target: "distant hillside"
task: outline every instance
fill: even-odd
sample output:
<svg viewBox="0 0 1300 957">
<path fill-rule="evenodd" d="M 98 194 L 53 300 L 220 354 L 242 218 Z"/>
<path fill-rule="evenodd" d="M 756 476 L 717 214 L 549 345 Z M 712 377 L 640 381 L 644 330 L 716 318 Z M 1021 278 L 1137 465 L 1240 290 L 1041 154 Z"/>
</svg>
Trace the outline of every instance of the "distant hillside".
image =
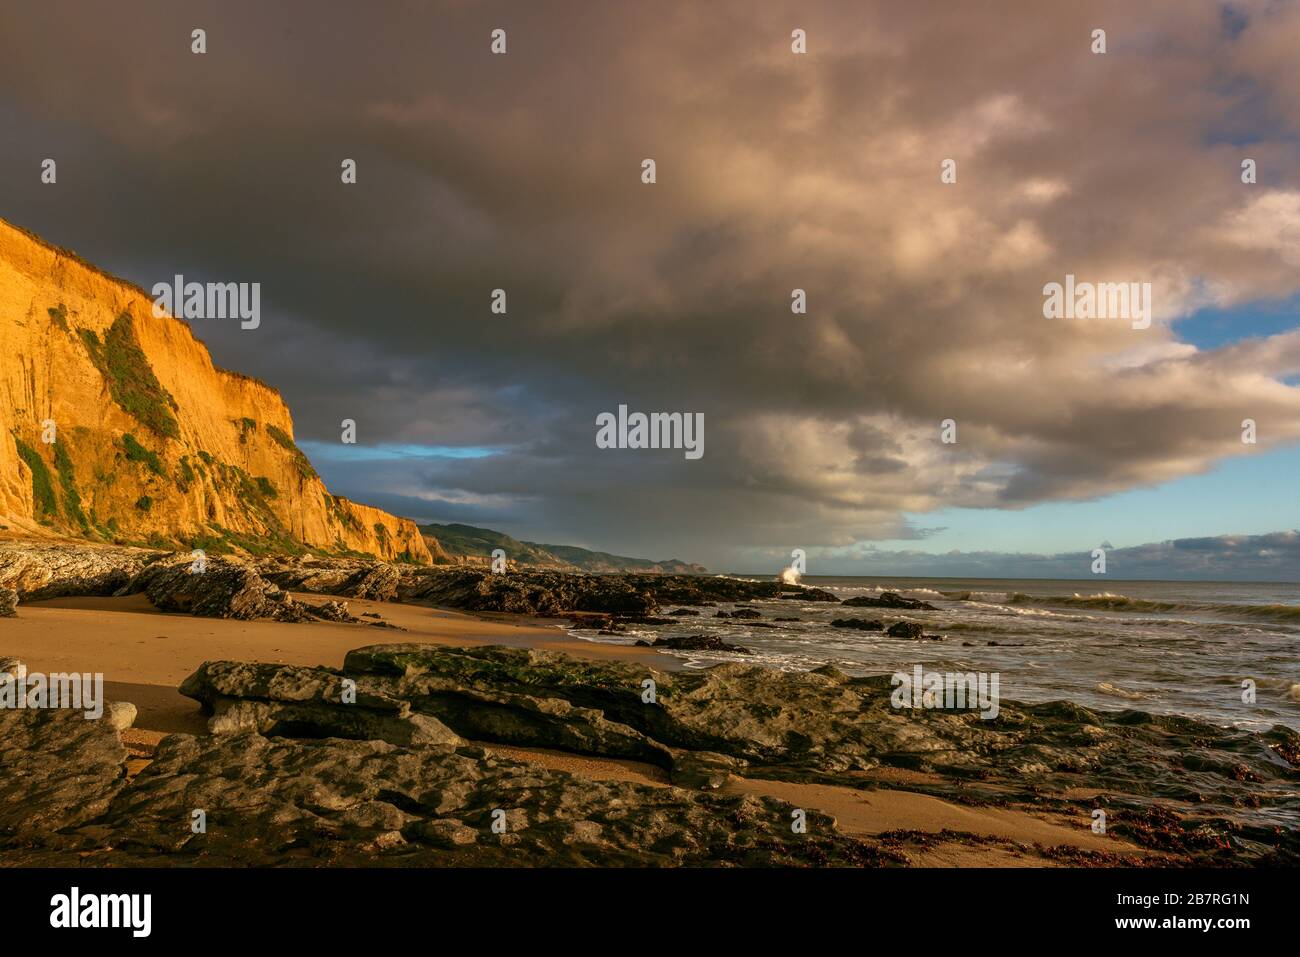
<svg viewBox="0 0 1300 957">
<path fill-rule="evenodd" d="M 636 572 L 672 574 L 707 574 L 707 568 L 673 559 L 658 561 L 620 556 L 573 546 L 554 545 L 520 541 L 497 531 L 460 524 L 426 524 L 418 526 L 436 562 L 441 562 L 444 554 L 452 563 L 487 564 L 494 549 L 503 549 L 510 564 L 524 567 L 597 573 Z"/>
</svg>

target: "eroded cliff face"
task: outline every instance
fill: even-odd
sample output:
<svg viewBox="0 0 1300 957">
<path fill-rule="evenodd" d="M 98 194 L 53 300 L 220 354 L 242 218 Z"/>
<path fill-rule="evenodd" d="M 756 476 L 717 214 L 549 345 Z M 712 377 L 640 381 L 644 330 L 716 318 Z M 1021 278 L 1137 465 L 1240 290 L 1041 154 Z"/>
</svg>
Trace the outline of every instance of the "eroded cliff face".
<svg viewBox="0 0 1300 957">
<path fill-rule="evenodd" d="M 151 298 L 140 289 L 110 276 L 0 219 L 0 536 L 73 536 L 96 541 L 204 548 L 208 551 L 362 553 L 385 559 L 429 563 L 431 554 L 414 522 L 330 494 L 294 441 L 291 416 L 279 394 L 262 382 L 214 367 L 207 349 L 181 320 L 153 317 Z"/>
</svg>

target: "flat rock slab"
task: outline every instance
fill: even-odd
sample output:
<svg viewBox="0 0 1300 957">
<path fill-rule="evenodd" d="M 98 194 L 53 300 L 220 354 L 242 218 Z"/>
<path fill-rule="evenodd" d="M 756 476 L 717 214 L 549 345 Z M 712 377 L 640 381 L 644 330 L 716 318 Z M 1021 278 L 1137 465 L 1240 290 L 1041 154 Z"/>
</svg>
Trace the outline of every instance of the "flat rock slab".
<svg viewBox="0 0 1300 957">
<path fill-rule="evenodd" d="M 1289 854 L 1300 854 L 1298 831 L 1278 828 L 1300 820 L 1300 734 L 1280 725 L 1264 733 L 1218 727 L 1190 719 L 1135 711 L 1097 712 L 1063 701 L 1031 705 L 1001 699 L 996 719 L 983 718 L 974 701 L 964 710 L 894 707 L 894 686 L 888 676 L 853 678 L 828 665 L 810 672 L 781 672 L 734 662 L 702 670 L 664 673 L 626 662 L 585 661 L 548 651 L 495 647 L 455 648 L 427 645 L 378 645 L 350 652 L 343 671 L 409 702 L 415 712 L 433 715 L 464 737 L 644 760 L 667 767 L 677 780 L 698 779 L 683 753 L 702 752 L 726 756 L 749 776 L 822 783 L 846 783 L 845 775 L 886 766 L 942 776 L 929 792 L 948 798 L 1041 803 L 1077 788 L 1095 789 L 1137 813 L 1147 813 L 1159 798 L 1201 807 L 1217 835 L 1235 834 L 1250 845 L 1287 846 Z M 646 679 L 654 682 L 654 704 L 645 701 Z M 1239 825 L 1214 817 L 1216 813 L 1249 821 Z"/>
<path fill-rule="evenodd" d="M 81 710 L 0 710 L 0 846 L 9 841 L 40 842 L 53 839 L 59 845 L 65 844 L 59 833 L 92 821 L 102 815 L 115 795 L 125 786 L 127 753 L 114 722 L 104 719 L 87 720 Z"/>
<path fill-rule="evenodd" d="M 132 780 L 124 773 L 127 753 L 112 722 L 87 720 L 77 711 L 0 711 L 0 851 L 11 864 L 281 865 L 376 864 L 439 866 L 669 865 L 866 866 L 906 863 L 899 854 L 838 833 L 830 816 L 770 798 L 736 797 L 621 782 L 597 781 L 496 757 L 479 747 L 430 744 L 399 745 L 380 740 L 269 738 L 249 730 L 202 736 L 176 734 L 163 738 L 152 761 Z M 293 685 L 288 695 L 309 704 L 317 691 L 309 683 Z"/>
<path fill-rule="evenodd" d="M 492 865 L 529 866 L 615 864 L 875 865 L 900 862 L 900 858 L 838 833 L 827 815 L 806 811 L 807 833 L 795 834 L 791 806 L 778 800 L 702 794 L 621 782 L 595 781 L 495 757 L 476 747 L 400 746 L 378 741 L 272 739 L 244 733 L 210 737 L 171 735 L 163 741 L 152 764 L 114 802 L 99 824 L 112 832 L 119 845 L 134 854 L 155 853 L 171 860 L 238 861 L 256 866 L 355 858 L 434 865 Z M 206 834 L 192 834 L 189 822 L 195 809 L 206 813 Z"/>
</svg>

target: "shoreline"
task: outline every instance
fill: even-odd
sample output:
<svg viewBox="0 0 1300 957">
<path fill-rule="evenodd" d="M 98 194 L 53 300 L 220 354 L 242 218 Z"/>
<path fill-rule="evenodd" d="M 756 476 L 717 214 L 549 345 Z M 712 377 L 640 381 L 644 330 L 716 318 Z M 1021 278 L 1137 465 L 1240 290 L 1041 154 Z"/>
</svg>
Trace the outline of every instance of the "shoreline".
<svg viewBox="0 0 1300 957">
<path fill-rule="evenodd" d="M 133 777 L 148 765 L 159 742 L 170 733 L 207 734 L 206 720 L 195 701 L 180 694 L 176 687 L 203 662 L 226 659 L 337 668 L 352 648 L 395 641 L 458 647 L 495 645 L 556 651 L 587 660 L 636 662 L 662 672 L 682 668 L 680 659 L 643 648 L 573 639 L 553 625 L 563 619 L 538 619 L 502 613 L 470 614 L 422 605 L 347 599 L 354 615 L 376 614 L 407 631 L 328 622 L 290 623 L 204 618 L 158 611 L 141 595 L 116 598 L 57 598 L 23 604 L 19 618 L 7 621 L 1 651 L 25 661 L 32 671 L 104 671 L 106 698 L 137 705 L 136 725 L 121 735 L 129 751 L 128 773 Z M 769 797 L 830 815 L 844 835 L 887 838 L 913 866 L 984 866 L 1135 865 L 1167 859 L 1165 855 L 1113 836 L 1093 835 L 1086 813 L 1063 814 L 957 803 L 907 787 L 927 784 L 935 776 L 886 767 L 853 777 L 860 786 L 780 781 L 731 774 L 719 793 Z M 494 755 L 598 781 L 622 781 L 662 788 L 671 786 L 663 769 L 643 762 L 531 747 L 473 742 Z"/>
<path fill-rule="evenodd" d="M 472 614 L 412 604 L 346 599 L 354 615 L 375 614 L 406 631 L 330 622 L 289 623 L 210 618 L 159 611 L 141 594 L 119 597 L 65 597 L 23 603 L 18 618 L 6 620 L 0 653 L 24 660 L 31 672 L 104 672 L 106 697 L 131 702 L 138 707 L 135 729 L 165 732 L 206 733 L 206 723 L 194 701 L 179 694 L 178 685 L 206 660 L 234 660 L 338 668 L 347 652 L 368 644 L 405 641 L 463 647 L 498 645 L 544 649 L 597 660 L 637 661 L 667 672 L 681 666 L 676 660 L 648 649 L 583 641 L 529 617 L 495 613 Z"/>
</svg>

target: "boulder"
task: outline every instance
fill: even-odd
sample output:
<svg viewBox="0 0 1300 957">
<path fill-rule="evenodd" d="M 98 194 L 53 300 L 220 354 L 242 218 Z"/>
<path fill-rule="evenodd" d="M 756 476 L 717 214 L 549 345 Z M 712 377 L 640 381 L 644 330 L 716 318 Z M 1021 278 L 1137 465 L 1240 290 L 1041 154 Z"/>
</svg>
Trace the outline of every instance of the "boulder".
<svg viewBox="0 0 1300 957">
<path fill-rule="evenodd" d="M 884 592 L 879 597 L 865 596 L 859 596 L 845 600 L 843 604 L 850 607 L 869 607 L 918 610 L 938 610 L 932 605 L 923 601 L 905 598 L 893 592 Z"/>
<path fill-rule="evenodd" d="M 208 729 L 216 735 L 250 730 L 266 736 L 331 737 L 367 740 L 374 739 L 400 744 L 429 743 L 462 744 L 458 736 L 435 718 L 413 713 L 409 703 L 382 691 L 356 686 L 345 689 L 345 676 L 324 669 L 275 664 L 255 664 L 221 661 L 205 663 L 182 683 L 180 693 L 199 701 L 210 716 Z"/>
<path fill-rule="evenodd" d="M 138 714 L 136 706 L 129 702 L 116 701 L 108 704 L 104 716 L 104 721 L 119 732 L 127 730 L 133 726 Z"/>
<path fill-rule="evenodd" d="M 880 620 L 857 618 L 848 618 L 844 619 L 836 619 L 831 622 L 831 626 L 835 628 L 860 630 L 867 631 L 879 631 L 883 630 L 883 624 Z"/>
<path fill-rule="evenodd" d="M 743 769 L 747 763 L 743 760 L 712 752 L 675 751 L 670 776 L 673 785 L 691 790 L 714 790 L 724 786 L 733 775 Z"/>
<path fill-rule="evenodd" d="M 88 823 L 105 813 L 111 801 L 124 785 L 127 753 L 111 720 L 86 720 L 82 711 L 67 709 L 17 710 L 0 708 L 0 848 L 10 841 L 72 849 L 82 842 L 61 832 Z"/>
<path fill-rule="evenodd" d="M 782 590 L 778 597 L 785 599 L 797 600 L 809 602 L 820 602 L 839 603 L 840 599 L 832 593 L 821 589 L 805 586 L 795 586 L 783 585 Z"/>
<path fill-rule="evenodd" d="M 676 650 L 699 651 L 724 651 L 742 654 L 752 654 L 749 649 L 726 642 L 718 636 L 703 634 L 684 636 L 674 636 L 657 638 L 648 646 Z"/>
<path fill-rule="evenodd" d="M 396 600 L 402 577 L 400 571 L 393 565 L 386 563 L 378 563 L 359 569 L 341 583 L 340 590 L 334 593 L 347 597 L 361 600 L 390 601 Z"/>
<path fill-rule="evenodd" d="M 340 600 L 329 600 L 317 605 L 306 605 L 308 612 L 317 619 L 342 623 L 358 623 L 360 619 L 350 614 L 348 603 Z M 384 624 L 380 622 L 371 624 Z"/>
<path fill-rule="evenodd" d="M 282 559 L 265 559 L 257 564 L 257 570 L 265 579 L 286 590 L 340 596 L 358 600 L 395 601 L 402 578 L 402 573 L 398 566 L 386 562 L 304 557 L 288 563 Z"/>
</svg>

